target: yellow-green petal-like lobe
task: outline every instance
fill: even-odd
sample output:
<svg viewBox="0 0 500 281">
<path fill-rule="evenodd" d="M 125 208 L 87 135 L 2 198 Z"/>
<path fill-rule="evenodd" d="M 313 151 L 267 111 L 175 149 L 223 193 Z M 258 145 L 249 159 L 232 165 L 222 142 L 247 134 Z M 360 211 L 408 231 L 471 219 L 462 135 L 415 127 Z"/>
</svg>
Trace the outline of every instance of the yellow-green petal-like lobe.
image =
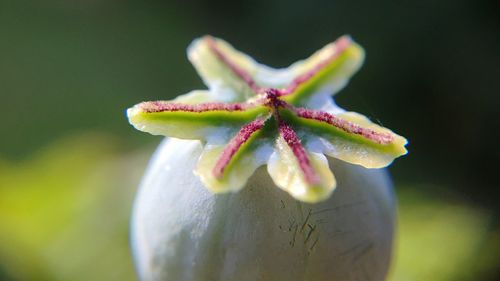
<svg viewBox="0 0 500 281">
<path fill-rule="evenodd" d="M 225 98 L 227 102 L 240 102 L 256 94 L 249 82 L 254 77 L 257 70 L 257 66 L 254 60 L 250 57 L 236 50 L 229 44 L 223 40 L 208 36 L 194 40 L 188 48 L 188 57 L 205 83 L 212 91 L 217 92 L 219 98 Z"/>
<path fill-rule="evenodd" d="M 227 170 L 221 178 L 216 177 L 213 170 L 223 151 L 224 151 L 225 145 L 206 145 L 200 157 L 196 168 L 194 172 L 200 179 L 205 186 L 212 192 L 217 193 L 234 192 L 238 191 L 244 187 L 249 178 L 261 164 L 257 160 L 252 152 L 244 152 L 228 166 Z"/>
<path fill-rule="evenodd" d="M 328 165 L 328 161 L 324 155 L 311 152 L 307 153 L 310 164 L 317 177 L 316 183 L 309 183 L 304 174 L 301 170 L 298 161 L 293 152 L 281 136 L 277 141 L 276 150 L 271 156 L 267 165 L 268 171 L 275 184 L 298 200 L 310 203 L 315 203 L 329 198 L 336 186 L 336 181 Z"/>
<path fill-rule="evenodd" d="M 392 141 L 388 143 L 379 143 L 368 140 L 362 136 L 350 135 L 342 131 L 333 129 L 322 131 L 327 133 L 318 134 L 325 140 L 325 154 L 353 164 L 357 164 L 367 168 L 382 168 L 387 166 L 392 163 L 394 159 L 407 153 L 405 146 L 408 142 L 405 138 L 396 134 L 390 130 L 373 123 L 367 118 L 360 114 L 352 112 L 345 112 L 336 116 L 378 133 L 386 134 L 392 137 Z"/>
<path fill-rule="evenodd" d="M 307 106 L 311 98 L 318 96 L 333 95 L 346 86 L 349 80 L 358 70 L 361 66 L 364 60 L 364 51 L 361 46 L 352 41 L 348 35 L 340 38 L 336 41 L 327 45 L 315 53 L 307 59 L 296 63 L 289 68 L 291 72 L 295 73 L 296 78 L 286 90 L 289 95 L 283 98 L 287 101 L 297 106 Z"/>
<path fill-rule="evenodd" d="M 137 129 L 155 135 L 160 135 L 185 139 L 191 139 L 208 140 L 208 138 L 216 135 L 229 137 L 243 125 L 266 113 L 265 107 L 261 106 L 246 108 L 242 105 L 234 104 L 201 104 L 191 105 L 188 103 L 182 103 L 157 101 L 159 102 L 147 102 L 141 103 L 127 110 L 127 116 L 131 124 Z M 171 105 L 182 107 L 178 110 L 161 110 L 162 106 L 165 107 Z M 181 109 L 192 106 L 196 109 L 192 111 Z M 216 109 L 220 106 L 220 110 Z"/>
</svg>

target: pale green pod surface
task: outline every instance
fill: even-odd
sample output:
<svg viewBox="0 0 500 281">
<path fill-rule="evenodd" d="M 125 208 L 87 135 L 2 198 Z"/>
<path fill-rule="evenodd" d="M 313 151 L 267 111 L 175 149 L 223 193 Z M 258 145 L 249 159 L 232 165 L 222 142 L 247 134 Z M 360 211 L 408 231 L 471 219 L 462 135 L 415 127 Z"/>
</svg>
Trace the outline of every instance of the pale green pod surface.
<svg viewBox="0 0 500 281">
<path fill-rule="evenodd" d="M 308 204 L 297 200 L 276 186 L 264 167 L 259 168 L 238 193 L 212 194 L 193 173 L 203 148 L 199 141 L 168 139 L 161 145 L 151 161 L 144 177 L 134 206 L 132 228 L 133 253 L 140 280 L 147 281 L 247 281 L 265 280 L 274 281 L 324 281 L 384 280 L 390 264 L 395 218 L 395 204 L 390 180 L 385 169 L 368 169 L 330 158 L 329 167 L 335 171 L 336 187 L 334 196 L 315 204 Z"/>
</svg>

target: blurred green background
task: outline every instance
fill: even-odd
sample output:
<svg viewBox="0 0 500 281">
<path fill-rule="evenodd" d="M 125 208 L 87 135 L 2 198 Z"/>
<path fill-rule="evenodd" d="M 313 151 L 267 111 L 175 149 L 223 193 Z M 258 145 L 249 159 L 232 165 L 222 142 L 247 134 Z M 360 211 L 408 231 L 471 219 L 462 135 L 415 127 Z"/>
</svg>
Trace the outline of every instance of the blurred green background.
<svg viewBox="0 0 500 281">
<path fill-rule="evenodd" d="M 343 34 L 349 34 L 368 51 L 365 66 L 335 99 L 342 107 L 362 113 L 410 139 L 409 155 L 396 161 L 392 168 L 400 203 L 399 234 L 391 281 L 473 280 L 478 281 L 500 280 L 500 213 L 498 177 L 500 150 L 498 145 L 500 56 L 500 7 L 498 1 L 448 0 L 395 1 L 275 0 L 210 1 L 196 0 L 173 1 L 89 0 L 0 0 L 0 231 L 0 280 L 135 280 L 128 244 L 128 222 L 134 193 L 149 157 L 161 138 L 134 131 L 125 118 L 124 112 L 127 107 L 144 100 L 169 99 L 193 89 L 205 87 L 185 57 L 185 49 L 193 38 L 206 34 L 220 36 L 267 65 L 283 67 L 307 55 Z"/>
</svg>

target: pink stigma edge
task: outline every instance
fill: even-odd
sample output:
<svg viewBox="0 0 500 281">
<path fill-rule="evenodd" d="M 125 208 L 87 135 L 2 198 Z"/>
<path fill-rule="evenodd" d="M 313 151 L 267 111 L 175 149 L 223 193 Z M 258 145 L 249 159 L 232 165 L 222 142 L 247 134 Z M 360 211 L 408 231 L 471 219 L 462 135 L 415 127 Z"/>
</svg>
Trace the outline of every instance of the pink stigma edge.
<svg viewBox="0 0 500 281">
<path fill-rule="evenodd" d="M 204 39 L 210 49 L 218 58 L 220 60 L 230 68 L 232 72 L 246 83 L 248 87 L 249 87 L 256 93 L 260 93 L 261 89 L 251 77 L 251 75 L 245 70 L 236 65 L 237 64 L 230 60 L 228 56 L 222 52 L 215 41 L 213 37 L 208 36 Z"/>
<path fill-rule="evenodd" d="M 294 93 L 300 85 L 302 85 L 313 77 L 320 71 L 333 61 L 351 45 L 352 41 L 349 36 L 342 36 L 335 41 L 333 46 L 334 50 L 332 54 L 325 59 L 321 61 L 308 71 L 297 77 L 289 84 L 287 88 L 283 89 L 281 93 L 283 95 L 288 95 Z"/>
<path fill-rule="evenodd" d="M 279 130 L 281 135 L 294 154 L 298 162 L 300 168 L 304 175 L 305 179 L 308 184 L 316 184 L 320 182 L 320 178 L 314 170 L 311 164 L 308 156 L 303 146 L 302 147 L 301 141 L 298 137 L 293 129 L 287 124 L 283 122 L 279 122 Z"/>
<path fill-rule="evenodd" d="M 323 111 L 315 111 L 303 108 L 296 108 L 295 112 L 299 117 L 318 121 L 326 123 L 342 130 L 348 133 L 353 134 L 359 135 L 372 141 L 381 144 L 386 145 L 392 143 L 394 139 L 394 135 L 389 133 L 383 133 L 377 132 L 371 129 L 365 128 L 356 124 L 346 120 Z"/>
<path fill-rule="evenodd" d="M 143 111 L 147 113 L 155 113 L 168 111 L 169 112 L 174 112 L 178 111 L 185 112 L 196 112 L 198 113 L 210 111 L 242 111 L 248 108 L 248 104 L 238 103 L 222 103 L 214 102 L 210 103 L 192 104 L 188 104 L 172 102 L 164 101 L 152 101 L 139 104 L 139 108 Z"/>
<path fill-rule="evenodd" d="M 236 136 L 232 138 L 219 157 L 212 171 L 213 175 L 217 178 L 222 178 L 224 174 L 225 169 L 244 143 L 246 143 L 252 135 L 261 129 L 264 125 L 266 120 L 259 118 L 243 126 L 236 135 Z"/>
</svg>

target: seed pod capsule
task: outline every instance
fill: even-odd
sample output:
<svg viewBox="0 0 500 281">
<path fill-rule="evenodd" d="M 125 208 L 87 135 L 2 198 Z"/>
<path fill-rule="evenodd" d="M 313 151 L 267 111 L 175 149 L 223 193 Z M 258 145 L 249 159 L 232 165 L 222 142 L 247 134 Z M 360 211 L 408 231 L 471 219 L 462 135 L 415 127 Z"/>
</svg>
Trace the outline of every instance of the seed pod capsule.
<svg viewBox="0 0 500 281">
<path fill-rule="evenodd" d="M 259 168 L 241 191 L 233 193 L 213 194 L 207 190 L 193 172 L 203 147 L 199 141 L 170 139 L 161 144 L 150 163 L 142 182 L 135 202 L 131 229 L 134 260 L 141 280 L 146 281 L 170 280 L 175 281 L 191 281 L 226 280 L 251 281 L 260 280 L 319 281 L 384 280 L 390 263 L 395 217 L 395 204 L 390 180 L 385 169 L 367 169 L 330 158 L 329 166 L 334 170 L 338 185 L 333 196 L 323 202 L 311 204 L 298 201 L 282 190 L 277 188 L 264 168 Z"/>
</svg>

